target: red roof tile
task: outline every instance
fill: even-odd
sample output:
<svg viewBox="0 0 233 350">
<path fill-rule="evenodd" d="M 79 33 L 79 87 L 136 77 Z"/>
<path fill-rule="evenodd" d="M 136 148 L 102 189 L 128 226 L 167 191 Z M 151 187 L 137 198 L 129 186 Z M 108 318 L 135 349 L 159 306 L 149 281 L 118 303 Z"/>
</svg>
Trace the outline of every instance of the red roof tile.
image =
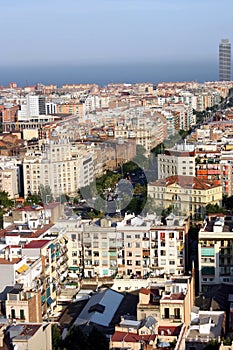
<svg viewBox="0 0 233 350">
<path fill-rule="evenodd" d="M 183 293 L 172 293 L 174 294 L 166 295 L 161 299 L 164 300 L 184 300 L 184 296 L 185 297 Z"/>
<path fill-rule="evenodd" d="M 22 258 L 12 258 L 11 261 L 7 259 L 1 258 L 0 259 L 0 265 L 4 265 L 6 264 L 10 265 L 10 264 L 12 265 L 17 263 L 22 260 L 20 259 Z"/>
<path fill-rule="evenodd" d="M 29 248 L 27 249 L 36 248 L 41 248 L 48 244 L 51 244 L 51 241 L 47 240 L 34 240 L 30 242 L 23 247 L 25 248 Z"/>
<path fill-rule="evenodd" d="M 191 188 L 195 189 L 204 190 L 209 189 L 215 187 L 219 187 L 219 185 L 215 185 L 211 182 L 203 179 L 198 179 L 197 177 L 189 176 L 178 175 L 174 175 L 163 179 L 160 179 L 152 183 L 151 184 L 155 186 L 162 187 L 162 186 L 166 187 L 170 186 L 174 184 L 178 184 L 180 187 L 185 188 Z"/>
<path fill-rule="evenodd" d="M 143 294 L 149 295 L 150 293 L 150 289 L 147 289 L 143 287 L 140 289 L 140 293 Z"/>
</svg>

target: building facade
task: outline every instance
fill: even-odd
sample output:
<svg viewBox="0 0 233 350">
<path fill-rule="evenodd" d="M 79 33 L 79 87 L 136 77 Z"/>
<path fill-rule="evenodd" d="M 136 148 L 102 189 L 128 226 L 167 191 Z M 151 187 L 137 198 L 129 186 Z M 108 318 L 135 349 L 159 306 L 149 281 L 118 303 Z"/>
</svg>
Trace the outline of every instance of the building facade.
<svg viewBox="0 0 233 350">
<path fill-rule="evenodd" d="M 222 40 L 219 45 L 219 80 L 222 81 L 230 81 L 231 79 L 231 44 L 229 40 L 227 39 L 222 39 Z"/>
</svg>

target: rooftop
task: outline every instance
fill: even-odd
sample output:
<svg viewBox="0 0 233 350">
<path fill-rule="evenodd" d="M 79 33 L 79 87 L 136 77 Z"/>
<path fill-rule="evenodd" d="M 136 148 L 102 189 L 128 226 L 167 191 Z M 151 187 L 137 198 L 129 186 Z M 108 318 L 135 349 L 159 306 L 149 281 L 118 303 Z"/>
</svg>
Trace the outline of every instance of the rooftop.
<svg viewBox="0 0 233 350">
<path fill-rule="evenodd" d="M 30 242 L 24 246 L 24 250 L 26 248 L 30 249 L 33 248 L 42 248 L 48 244 L 52 243 L 48 240 L 35 240 Z"/>
<path fill-rule="evenodd" d="M 201 179 L 196 178 L 198 177 L 189 176 L 177 175 L 173 175 L 175 176 L 171 176 L 164 179 L 160 179 L 154 182 L 150 183 L 150 185 L 161 187 L 166 187 L 170 186 L 174 184 L 178 184 L 180 187 L 190 189 L 190 188 L 194 189 L 203 190 L 207 190 L 211 188 L 218 187 L 219 187 L 219 185 L 215 185 L 209 181 Z"/>
</svg>

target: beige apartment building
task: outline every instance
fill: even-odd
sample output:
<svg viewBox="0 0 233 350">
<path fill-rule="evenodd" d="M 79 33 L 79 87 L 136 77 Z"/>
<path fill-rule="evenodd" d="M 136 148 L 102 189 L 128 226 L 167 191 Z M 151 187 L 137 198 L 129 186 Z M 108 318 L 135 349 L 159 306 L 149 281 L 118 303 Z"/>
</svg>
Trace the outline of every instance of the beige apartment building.
<svg viewBox="0 0 233 350">
<path fill-rule="evenodd" d="M 26 349 L 29 350 L 52 350 L 52 325 L 48 323 L 44 324 L 40 323 L 20 323 L 22 324 L 12 325 L 8 331 L 9 332 L 13 347 L 20 350 Z"/>
<path fill-rule="evenodd" d="M 30 291 L 30 292 L 25 291 L 17 285 L 17 287 L 13 288 L 7 295 L 7 299 L 5 304 L 6 310 L 6 314 L 7 318 L 14 321 L 29 322 L 42 322 L 41 294 L 39 291 L 35 292 Z"/>
</svg>

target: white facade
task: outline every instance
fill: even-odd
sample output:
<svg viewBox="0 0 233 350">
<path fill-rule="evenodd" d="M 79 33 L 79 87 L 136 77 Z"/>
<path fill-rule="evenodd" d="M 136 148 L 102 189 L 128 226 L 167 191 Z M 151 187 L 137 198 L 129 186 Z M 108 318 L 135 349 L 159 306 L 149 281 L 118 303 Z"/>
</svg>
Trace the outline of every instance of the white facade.
<svg viewBox="0 0 233 350">
<path fill-rule="evenodd" d="M 7 157 L 1 157 L 0 162 L 0 191 L 4 191 L 8 193 L 10 198 L 14 198 L 18 197 L 19 193 L 18 182 L 18 174 L 19 169 L 17 165 L 17 161 L 15 159 L 11 159 Z"/>
<path fill-rule="evenodd" d="M 173 149 L 165 151 L 165 154 L 158 154 L 158 179 L 160 179 L 175 175 L 195 176 L 195 160 L 194 147 L 191 145 L 187 145 L 183 144 Z"/>
<path fill-rule="evenodd" d="M 23 162 L 24 180 L 24 185 L 25 197 L 30 193 L 38 193 L 40 184 L 51 186 L 50 187 L 55 198 L 63 194 L 75 194 L 79 188 L 90 184 L 93 180 L 94 172 L 92 154 L 87 155 L 77 148 L 75 153 L 70 144 L 67 140 L 63 139 L 62 140 L 52 141 L 46 144 L 42 153 L 32 154 L 25 157 Z"/>
</svg>

